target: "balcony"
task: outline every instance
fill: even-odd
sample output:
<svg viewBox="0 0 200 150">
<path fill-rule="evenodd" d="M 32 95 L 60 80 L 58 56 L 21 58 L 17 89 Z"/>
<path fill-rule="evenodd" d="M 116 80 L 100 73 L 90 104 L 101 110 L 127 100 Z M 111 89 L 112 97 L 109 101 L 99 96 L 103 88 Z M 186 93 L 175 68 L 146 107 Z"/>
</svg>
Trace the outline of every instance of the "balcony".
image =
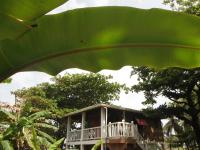
<svg viewBox="0 0 200 150">
<path fill-rule="evenodd" d="M 101 138 L 101 127 L 95 127 L 93 128 L 88 128 L 81 130 L 74 130 L 69 132 L 67 136 L 67 141 L 70 142 L 81 141 L 81 136 L 82 138 L 82 141 L 92 140 L 96 140 Z M 82 137 L 81 135 L 81 133 L 83 133 Z"/>
<path fill-rule="evenodd" d="M 145 141 L 139 133 L 137 127 L 133 122 L 131 123 L 125 122 L 124 121 L 120 122 L 110 123 L 106 126 L 101 128 L 100 126 L 98 127 L 88 128 L 81 130 L 76 130 L 70 131 L 67 135 L 67 142 L 72 142 L 87 141 L 103 139 L 116 139 L 131 138 L 144 150 L 146 149 L 146 146 Z M 101 136 L 102 133 L 106 133 L 105 134 Z M 101 131 L 102 129 L 103 131 L 103 132 Z M 104 132 L 105 131 L 107 132 Z"/>
<path fill-rule="evenodd" d="M 131 137 L 136 139 L 140 139 L 142 138 L 137 129 L 137 126 L 133 123 L 123 122 L 124 121 L 120 122 L 110 123 L 106 126 L 101 128 L 101 127 L 86 128 L 82 130 L 76 130 L 70 131 L 67 135 L 67 141 L 69 142 L 76 141 L 80 141 L 97 140 L 103 138 L 116 138 L 127 137 Z M 102 133 L 106 133 L 105 134 L 101 136 Z M 102 129 L 103 131 L 103 132 L 101 131 Z"/>
</svg>

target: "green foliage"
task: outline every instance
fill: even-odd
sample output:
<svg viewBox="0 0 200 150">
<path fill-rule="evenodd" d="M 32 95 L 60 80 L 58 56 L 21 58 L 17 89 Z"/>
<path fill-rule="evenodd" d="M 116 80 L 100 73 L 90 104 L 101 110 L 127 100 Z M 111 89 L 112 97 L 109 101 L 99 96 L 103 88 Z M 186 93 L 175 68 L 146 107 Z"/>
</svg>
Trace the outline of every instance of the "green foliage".
<svg viewBox="0 0 200 150">
<path fill-rule="evenodd" d="M 3 140 L 1 141 L 0 139 L 0 149 L 3 150 L 14 150 L 12 145 L 11 144 L 8 140 Z"/>
<path fill-rule="evenodd" d="M 15 121 L 16 119 L 16 117 L 12 114 L 2 109 L 0 109 L 0 121 L 2 122 L 6 122 Z"/>
<path fill-rule="evenodd" d="M 173 117 L 169 118 L 168 122 L 164 125 L 163 130 L 165 134 L 166 135 L 165 140 L 169 145 L 169 147 L 183 147 L 184 143 L 185 144 L 188 150 L 190 148 L 195 149 L 196 147 L 196 142 L 194 133 L 192 127 L 187 124 L 186 124 L 182 121 Z"/>
<path fill-rule="evenodd" d="M 32 87 L 27 89 L 23 88 L 23 89 L 12 92 L 12 94 L 15 94 L 19 103 L 20 103 L 21 114 L 24 116 L 27 116 L 33 113 L 46 110 L 52 112 L 52 117 L 63 114 L 67 112 L 69 112 L 72 110 L 59 110 L 57 109 L 57 105 L 55 101 L 51 99 L 46 98 L 46 94 L 44 90 L 38 86 L 36 87 Z"/>
<path fill-rule="evenodd" d="M 60 14 L 41 16 L 46 12 L 44 7 L 39 7 L 39 1 L 30 7 L 16 3 L 12 0 L 13 4 L 17 7 L 11 7 L 12 15 L 18 19 L 17 10 L 23 11 L 21 18 L 29 18 L 28 23 L 25 21 L 20 24 L 16 21 L 8 20 L 2 18 L 0 22 L 2 22 L 0 28 L 2 35 L 0 35 L 0 57 L 1 61 L 0 68 L 0 81 L 19 71 L 26 70 L 42 71 L 54 75 L 66 68 L 80 68 L 92 71 L 98 71 L 105 68 L 112 69 L 117 69 L 125 65 L 144 65 L 160 67 L 172 66 L 191 67 L 199 66 L 200 54 L 198 50 L 200 49 L 200 42 L 199 32 L 200 20 L 196 17 L 180 13 L 157 9 L 145 10 L 126 7 L 113 7 L 85 8 L 67 11 Z M 10 6 L 11 2 L 4 1 L 1 7 Z M 60 1 L 50 0 L 56 3 L 55 7 L 64 1 Z M 42 16 L 33 23 L 29 20 Z M 36 16 L 30 12 L 39 10 L 43 11 L 36 12 Z M 3 12 L 8 10 L 1 9 Z M 119 19 L 113 19 L 117 17 Z M 26 1 L 31 2 L 31 0 Z M 50 4 L 44 6 L 49 6 Z"/>
<path fill-rule="evenodd" d="M 185 12 L 190 14 L 194 14 L 195 15 L 200 16 L 200 1 L 198 0 L 164 0 L 164 4 L 170 5 L 172 9 Z"/>
<path fill-rule="evenodd" d="M 4 82 L 1 83 L 11 83 L 12 79 L 10 78 L 8 78 L 2 81 Z"/>
<path fill-rule="evenodd" d="M 61 138 L 61 139 L 50 145 L 51 146 L 47 149 L 50 150 L 58 150 L 59 145 L 61 145 L 61 144 L 64 140 L 64 138 Z"/>
<path fill-rule="evenodd" d="M 170 135 L 177 134 L 175 135 L 180 135 L 183 131 L 183 130 L 179 123 L 179 120 L 173 117 L 172 117 L 170 118 L 169 118 L 168 122 L 165 124 L 163 128 L 164 132 L 167 136 L 168 138 Z"/>
<path fill-rule="evenodd" d="M 52 79 L 53 83 L 45 83 L 31 88 L 19 90 L 15 92 L 16 96 L 22 99 L 26 99 L 27 103 L 33 102 L 31 103 L 32 107 L 36 108 L 40 107 L 42 109 L 47 108 L 51 108 L 52 106 L 56 107 L 55 104 L 59 108 L 63 109 L 68 108 L 68 110 L 71 109 L 78 109 L 100 103 L 108 103 L 113 100 L 115 100 L 119 98 L 119 94 L 122 89 L 126 89 L 126 87 L 115 82 L 113 83 L 108 81 L 113 77 L 109 76 L 108 77 L 98 74 L 90 73 L 88 74 L 67 74 L 63 77 L 59 76 Z M 40 101 L 36 102 L 38 101 L 35 99 L 40 99 Z M 54 105 L 51 104 L 54 102 Z M 35 102 L 36 104 L 33 103 Z"/>
<path fill-rule="evenodd" d="M 34 29 L 35 25 L 35 20 L 36 20 L 47 13 L 48 12 L 62 4 L 68 0 L 47 0 L 49 1 L 43 0 L 36 0 L 38 1 L 32 0 L 18 0 L 17 2 L 14 0 L 4 0 L 1 2 L 0 11 L 0 23 L 1 21 L 0 28 L 0 40 L 11 39 L 15 39 L 20 37 L 27 32 L 28 32 Z"/>
<path fill-rule="evenodd" d="M 147 100 L 143 103 L 152 105 L 156 103 L 157 97 L 161 95 L 169 99 L 171 103 L 159 106 L 155 111 L 162 117 L 170 117 L 174 116 L 181 120 L 183 120 L 186 124 L 191 126 L 195 135 L 195 139 L 200 147 L 200 89 L 200 68 L 187 69 L 177 68 L 169 68 L 161 70 L 158 70 L 146 67 L 135 67 L 133 73 L 138 75 L 138 84 L 131 88 L 137 92 L 143 91 L 146 99 Z"/>
<path fill-rule="evenodd" d="M 52 142 L 56 141 L 52 137 L 45 132 L 46 130 L 44 129 L 57 130 L 57 128 L 51 124 L 48 120 L 48 119 L 51 115 L 51 113 L 47 111 L 42 111 L 35 113 L 30 114 L 32 115 L 26 116 L 22 116 L 22 114 L 18 113 L 14 114 L 16 115 L 9 114 L 9 112 L 3 111 L 1 109 L 1 114 L 2 116 L 4 112 L 4 116 L 11 116 L 16 118 L 8 120 L 7 118 L 7 127 L 3 132 L 0 138 L 0 146 L 4 148 L 6 147 L 11 148 L 13 147 L 15 149 L 30 148 L 34 150 L 40 150 L 41 145 L 42 146 L 48 148 Z M 1 123 L 4 120 L 0 120 Z M 44 142 L 42 144 L 41 140 L 42 141 Z"/>
<path fill-rule="evenodd" d="M 103 141 L 101 140 L 99 141 L 93 146 L 91 150 L 97 150 L 101 145 L 102 143 L 103 145 Z"/>
<path fill-rule="evenodd" d="M 53 9 L 66 2 L 68 0 L 47 0 L 49 1 L 43 0 L 36 0 L 38 1 L 32 0 L 18 0 L 18 2 L 17 2 L 14 0 L 5 0 L 0 4 L 2 4 L 0 7 L 0 11 L 1 13 L 9 16 L 10 18 L 12 15 L 13 19 L 19 19 L 24 21 L 25 22 L 23 23 L 28 25 L 30 22 L 35 20 L 44 15 Z"/>
<path fill-rule="evenodd" d="M 104 76 L 99 74 L 89 73 L 87 74 L 67 74 L 63 77 L 59 76 L 52 79 L 52 83 L 44 83 L 37 86 L 26 89 L 19 90 L 14 92 L 17 98 L 21 100 L 21 112 L 24 116 L 28 116 L 38 111 L 47 110 L 52 112 L 51 118 L 54 120 L 55 124 L 59 129 L 55 135 L 58 138 L 64 137 L 66 134 L 66 127 L 65 120 L 62 119 L 63 116 L 72 111 L 89 106 L 100 103 L 108 103 L 112 100 L 115 100 L 119 98 L 119 94 L 122 89 L 128 90 L 128 88 L 115 82 L 114 83 L 109 81 L 113 77 L 109 76 Z M 46 129 L 51 126 L 39 123 L 36 123 L 37 127 L 42 128 L 44 125 Z"/>
</svg>

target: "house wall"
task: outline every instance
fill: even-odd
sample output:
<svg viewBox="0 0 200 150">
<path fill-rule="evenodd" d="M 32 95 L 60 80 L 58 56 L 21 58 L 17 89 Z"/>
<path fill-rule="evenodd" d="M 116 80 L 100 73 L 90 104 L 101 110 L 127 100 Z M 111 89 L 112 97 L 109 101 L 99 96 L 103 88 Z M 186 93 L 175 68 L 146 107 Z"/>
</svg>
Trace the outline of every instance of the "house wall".
<svg viewBox="0 0 200 150">
<path fill-rule="evenodd" d="M 101 109 L 99 108 L 97 109 L 96 109 L 89 111 L 86 112 L 85 121 L 85 128 L 88 128 L 97 127 L 101 125 Z"/>
<path fill-rule="evenodd" d="M 121 122 L 124 118 L 125 122 L 127 122 L 131 123 L 133 120 L 134 124 L 137 124 L 139 132 L 143 137 L 144 139 L 148 139 L 152 141 L 154 140 L 157 141 L 164 141 L 163 137 L 163 133 L 162 129 L 161 120 L 157 118 L 148 118 L 143 115 L 143 114 L 136 112 L 126 111 L 115 109 L 109 108 L 108 111 L 108 123 L 111 122 Z M 140 123 L 139 125 L 138 120 L 142 120 L 144 122 L 142 126 Z"/>
</svg>

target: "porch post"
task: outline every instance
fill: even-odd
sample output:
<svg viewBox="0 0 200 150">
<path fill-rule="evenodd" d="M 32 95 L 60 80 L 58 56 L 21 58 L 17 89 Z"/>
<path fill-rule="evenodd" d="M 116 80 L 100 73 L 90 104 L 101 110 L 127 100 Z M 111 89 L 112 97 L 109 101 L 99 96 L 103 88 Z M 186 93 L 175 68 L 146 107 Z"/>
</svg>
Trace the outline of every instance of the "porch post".
<svg viewBox="0 0 200 150">
<path fill-rule="evenodd" d="M 105 131 L 106 127 L 106 115 L 105 108 L 103 107 L 101 107 L 101 140 L 103 140 L 105 138 L 106 134 L 106 129 Z M 103 150 L 103 144 L 101 144 L 101 150 Z"/>
<path fill-rule="evenodd" d="M 67 136 L 66 147 L 68 150 L 68 142 L 69 134 L 71 127 L 71 116 L 68 116 L 67 119 Z"/>
<path fill-rule="evenodd" d="M 84 150 L 84 145 L 82 143 L 84 136 L 85 120 L 86 113 L 84 112 L 82 112 L 82 118 L 81 131 L 81 141 L 80 150 Z"/>
</svg>

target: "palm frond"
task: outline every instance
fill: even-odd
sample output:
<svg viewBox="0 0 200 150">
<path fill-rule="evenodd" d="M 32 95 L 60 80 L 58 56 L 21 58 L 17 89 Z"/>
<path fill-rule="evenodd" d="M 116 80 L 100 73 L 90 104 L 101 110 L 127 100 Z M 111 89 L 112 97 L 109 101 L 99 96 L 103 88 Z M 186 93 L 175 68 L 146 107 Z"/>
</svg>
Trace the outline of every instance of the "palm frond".
<svg viewBox="0 0 200 150">
<path fill-rule="evenodd" d="M 103 143 L 102 140 L 98 141 L 92 148 L 92 150 L 97 150 L 101 145 Z"/>
<path fill-rule="evenodd" d="M 23 134 L 30 148 L 31 147 L 33 149 L 34 149 L 34 145 L 32 141 L 32 131 L 31 133 L 30 129 L 26 128 L 23 129 Z"/>
<path fill-rule="evenodd" d="M 10 125 L 6 130 L 7 131 L 3 132 L 3 139 L 7 139 L 12 138 L 15 134 L 16 136 L 17 131 L 18 133 L 19 128 L 13 123 L 11 124 Z"/>
<path fill-rule="evenodd" d="M 45 138 L 52 143 L 56 142 L 56 140 L 48 134 L 44 132 L 37 129 L 36 130 L 38 134 L 39 135 Z"/>
<path fill-rule="evenodd" d="M 42 149 L 46 149 L 53 143 L 50 142 L 45 138 L 41 136 L 37 136 L 38 145 L 39 144 L 41 149 L 44 148 Z"/>
<path fill-rule="evenodd" d="M 5 140 L 1 141 L 0 142 L 0 149 L 3 150 L 14 150 L 12 144 L 9 142 L 11 141 Z"/>
<path fill-rule="evenodd" d="M 58 148 L 64 140 L 64 138 L 61 138 L 61 139 L 57 141 L 50 145 L 51 146 L 47 149 L 50 150 L 58 150 Z"/>
<path fill-rule="evenodd" d="M 34 143 L 35 150 L 40 150 L 40 149 L 37 139 L 37 135 L 34 127 L 32 127 L 31 129 L 32 133 L 32 137 L 33 135 L 32 139 L 33 145 Z"/>
<path fill-rule="evenodd" d="M 3 109 L 0 109 L 0 122 L 13 122 L 17 119 L 16 118 L 14 115 L 7 111 Z"/>
<path fill-rule="evenodd" d="M 58 128 L 52 125 L 45 123 L 34 123 L 34 126 L 38 128 L 38 127 L 41 128 L 46 128 L 56 131 L 58 130 Z"/>
<path fill-rule="evenodd" d="M 51 114 L 51 112 L 47 111 L 39 111 L 41 112 L 37 112 L 29 116 L 28 118 L 32 121 L 39 119 L 43 117 L 49 117 Z"/>
</svg>

